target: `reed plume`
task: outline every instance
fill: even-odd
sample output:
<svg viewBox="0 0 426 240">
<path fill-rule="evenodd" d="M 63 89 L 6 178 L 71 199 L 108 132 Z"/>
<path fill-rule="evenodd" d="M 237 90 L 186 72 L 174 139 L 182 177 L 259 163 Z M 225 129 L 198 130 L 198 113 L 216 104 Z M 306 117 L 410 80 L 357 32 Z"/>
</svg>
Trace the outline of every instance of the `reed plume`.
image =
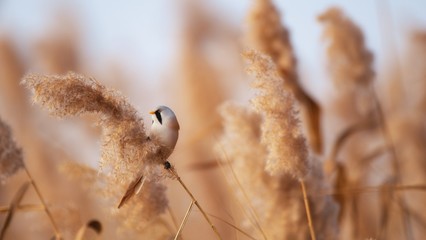
<svg viewBox="0 0 426 240">
<path fill-rule="evenodd" d="M 271 59 L 256 52 L 250 51 L 244 54 L 245 59 L 249 62 L 248 72 L 256 77 L 252 84 L 254 88 L 259 89 L 259 93 L 252 101 L 254 108 L 263 115 L 264 119 L 262 125 L 262 142 L 268 150 L 266 170 L 273 175 L 280 175 L 287 174 L 292 176 L 297 179 L 303 179 L 309 170 L 308 151 L 305 138 L 300 127 L 300 121 L 298 117 L 298 112 L 295 108 L 295 101 L 292 93 L 285 89 L 282 80 L 278 74 L 275 66 Z"/>
<path fill-rule="evenodd" d="M 373 110 L 373 106 L 377 105 L 374 101 L 373 80 L 375 76 L 373 69 L 373 56 L 366 46 L 363 34 L 360 28 L 338 8 L 334 7 L 327 10 L 318 17 L 318 21 L 323 24 L 323 31 L 322 35 L 326 48 L 327 64 L 330 76 L 334 84 L 339 91 L 339 98 L 335 102 L 339 114 L 345 117 L 345 124 L 350 123 L 348 127 L 339 133 L 333 145 L 329 159 L 332 162 L 336 161 L 338 156 L 338 152 L 342 149 L 343 143 L 352 138 L 355 134 L 363 132 L 373 132 L 378 126 L 377 115 Z M 358 173 L 363 174 L 364 170 L 360 164 L 361 169 L 351 171 L 351 177 Z"/>
<path fill-rule="evenodd" d="M 61 164 L 60 171 L 77 183 L 93 197 L 103 199 L 100 203 L 102 211 L 105 217 L 102 221 L 104 224 L 113 226 L 118 224 L 114 221 L 119 220 L 117 229 L 114 233 L 118 236 L 126 236 L 130 237 L 135 235 L 142 236 L 149 238 L 150 235 L 146 233 L 147 229 L 152 223 L 156 219 L 163 213 L 168 205 L 168 200 L 165 194 L 165 186 L 157 181 L 146 181 L 143 187 L 143 193 L 135 195 L 130 201 L 131 204 L 126 205 L 118 211 L 115 208 L 117 199 L 121 198 L 123 193 L 127 186 L 127 183 L 123 183 L 86 165 L 69 161 Z M 169 232 L 170 237 L 173 234 Z"/>
<path fill-rule="evenodd" d="M 43 75 L 31 74 L 24 77 L 23 83 L 34 92 L 33 100 L 48 109 L 51 114 L 60 117 L 90 113 L 97 113 L 99 117 L 98 123 L 102 128 L 102 150 L 100 166 L 115 183 L 110 185 L 127 184 L 133 180 L 138 174 L 143 173 L 147 183 L 147 190 L 153 184 L 157 187 L 155 193 L 146 190 L 142 196 L 148 201 L 143 201 L 150 209 L 158 215 L 167 209 L 167 201 L 159 201 L 160 205 L 150 199 L 154 198 L 165 199 L 165 187 L 157 181 L 167 175 L 161 170 L 164 159 L 160 160 L 164 153 L 159 152 L 160 146 L 154 141 L 148 141 L 142 118 L 138 116 L 135 109 L 118 92 L 108 89 L 95 80 L 75 73 L 69 73 L 65 75 Z M 151 217 L 150 211 L 144 211 L 145 217 Z M 118 187 L 123 193 L 125 188 Z"/>
<path fill-rule="evenodd" d="M 319 16 L 318 19 L 324 26 L 323 33 L 323 38 L 327 47 L 328 67 L 332 77 L 332 79 L 336 86 L 352 88 L 359 86 L 367 86 L 371 84 L 374 78 L 374 72 L 372 67 L 373 61 L 373 54 L 366 48 L 363 34 L 360 28 L 353 22 L 338 8 L 330 8 Z"/>
<path fill-rule="evenodd" d="M 273 4 L 271 0 L 256 0 L 249 14 L 248 20 L 249 26 L 249 38 L 252 43 L 252 47 L 270 56 L 276 65 L 279 76 L 285 80 L 281 83 L 291 91 L 297 100 L 301 104 L 301 108 L 305 117 L 309 142 L 315 152 L 322 153 L 322 142 L 320 118 L 320 107 L 316 102 L 302 87 L 297 70 L 297 61 L 290 40 L 290 35 L 288 29 L 281 24 L 281 20 L 280 13 Z"/>
<path fill-rule="evenodd" d="M 426 151 L 423 146 L 426 139 L 424 123 L 425 108 L 426 104 L 424 91 L 423 90 L 426 85 L 425 69 L 426 63 L 425 52 L 426 54 L 426 31 L 423 29 L 413 29 L 407 39 L 407 45 L 403 50 L 401 58 L 403 76 L 393 74 L 396 68 L 395 61 L 388 70 L 390 84 L 397 84 L 398 87 L 387 93 L 387 98 L 393 100 L 394 98 L 404 100 L 395 106 L 391 103 L 387 102 L 387 108 L 389 113 L 388 124 L 388 129 L 398 151 L 398 155 L 403 163 L 400 164 L 401 182 L 405 184 L 426 182 L 426 163 L 424 160 L 426 155 Z M 407 202 L 407 208 L 411 210 L 412 222 L 417 222 L 417 219 L 426 219 L 425 212 L 419 209 L 424 209 L 425 194 L 407 193 L 404 194 Z M 414 239 L 422 238 L 426 233 L 426 225 L 422 224 L 417 227 L 413 227 L 413 233 Z M 395 229 L 397 226 L 390 225 L 388 229 Z M 388 235 L 393 234 L 389 231 Z"/>
<path fill-rule="evenodd" d="M 338 8 L 334 7 L 328 9 L 318 17 L 318 21 L 324 25 L 322 36 L 327 49 L 327 67 L 331 76 L 332 81 L 337 88 L 347 95 L 346 98 L 350 104 L 355 106 L 356 113 L 358 113 L 362 116 L 372 113 L 372 108 L 374 104 L 372 85 L 375 75 L 373 68 L 373 54 L 367 49 L 363 33 L 359 27 Z M 357 100 L 353 101 L 354 97 Z"/>
<path fill-rule="evenodd" d="M 148 168 L 154 168 L 161 165 L 163 160 L 159 160 L 163 154 L 158 152 L 159 146 L 153 141 L 148 141 L 142 118 L 139 117 L 134 107 L 129 104 L 128 101 L 117 92 L 106 88 L 94 79 L 70 72 L 64 75 L 46 75 L 30 74 L 24 77 L 23 83 L 34 92 L 33 100 L 48 109 L 51 114 L 60 117 L 79 115 L 86 113 L 96 113 L 99 117 L 98 124 L 103 128 L 102 139 L 102 155 L 100 163 L 101 167 L 107 171 L 111 170 L 111 173 L 114 178 L 127 183 L 131 180 L 141 171 L 145 172 L 147 178 L 156 178 L 160 176 L 155 176 L 156 171 L 147 171 Z"/>
<path fill-rule="evenodd" d="M 3 183 L 10 177 L 20 170 L 24 169 L 23 154 L 22 149 L 19 147 L 17 145 L 13 139 L 11 131 L 8 125 L 6 125 L 0 118 L 0 183 Z"/>
<path fill-rule="evenodd" d="M 251 215 L 245 217 L 243 223 L 254 237 L 259 227 L 264 231 L 266 239 L 304 239 L 308 236 L 309 230 L 305 216 L 305 209 L 300 192 L 299 181 L 290 174 L 272 175 L 265 169 L 267 164 L 268 146 L 262 141 L 263 121 L 262 114 L 248 108 L 229 103 L 225 103 L 220 110 L 224 125 L 224 132 L 217 145 L 218 151 L 226 155 L 222 157 L 230 161 L 235 174 L 241 185 L 235 184 L 236 197 L 243 203 L 249 200 L 260 222 L 257 228 L 254 223 L 249 224 L 248 220 Z M 314 224 L 318 239 L 336 239 L 336 205 L 330 198 L 316 199 L 309 197 Z M 326 188 L 318 163 L 305 178 L 309 189 Z"/>
<path fill-rule="evenodd" d="M 364 105 L 360 110 L 366 118 L 373 118 L 376 122 L 381 131 L 381 135 L 386 147 L 391 155 L 388 166 L 392 167 L 393 175 L 384 177 L 383 184 L 400 184 L 402 175 L 401 168 L 401 161 L 395 140 L 391 134 L 389 122 L 391 118 L 387 116 L 377 95 L 372 85 L 374 74 L 372 67 L 373 57 L 371 53 L 366 49 L 362 32 L 351 20 L 346 17 L 340 9 L 336 8 L 331 8 L 323 14 L 318 19 L 325 24 L 324 38 L 328 41 L 328 47 L 327 51 L 329 60 L 329 67 L 333 78 L 337 85 L 347 84 L 347 86 L 355 91 L 357 97 L 356 102 L 360 102 L 359 96 L 364 97 Z M 392 193 L 388 194 L 382 194 L 382 199 L 387 199 L 391 197 L 397 202 L 401 210 L 401 216 L 403 229 L 406 239 L 413 239 L 412 218 L 412 213 L 403 194 Z M 389 210 L 392 206 L 389 201 L 383 201 L 380 220 L 380 234 L 386 232 L 392 222 L 392 218 L 388 214 Z M 352 181 L 356 184 L 364 178 L 365 169 L 361 165 L 359 171 L 351 171 L 359 174 Z M 387 236 L 379 235 L 382 238 Z M 353 221 L 356 225 L 358 221 Z"/>
<path fill-rule="evenodd" d="M 338 114 L 344 118 L 342 122 L 346 124 L 345 128 L 337 135 L 326 165 L 330 175 L 335 174 L 334 183 L 335 189 L 349 188 L 364 184 L 368 176 L 370 163 L 366 162 L 361 163 L 363 156 L 370 151 L 360 139 L 372 139 L 378 126 L 376 116 L 373 111 L 372 86 L 374 77 L 373 64 L 373 55 L 367 48 L 361 29 L 339 8 L 334 7 L 328 9 L 317 18 L 323 27 L 322 39 L 326 48 L 327 68 L 331 79 L 339 94 L 339 98 L 335 102 Z M 335 200 L 340 204 L 339 221 L 342 234 L 357 238 L 365 233 L 364 224 L 358 221 L 359 217 L 370 212 L 375 208 L 374 204 L 363 204 L 363 208 L 359 209 L 362 199 L 357 196 L 349 195 L 336 195 Z M 345 142 L 351 142 L 348 148 L 343 147 Z M 353 220 L 348 223 L 347 219 Z"/>
<path fill-rule="evenodd" d="M 300 129 L 300 125 L 293 95 L 283 84 L 275 65 L 269 57 L 254 51 L 248 51 L 243 54 L 248 66 L 247 71 L 254 76 L 253 87 L 258 89 L 258 94 L 251 100 L 251 106 L 255 111 L 232 104 L 226 104 L 221 109 L 225 129 L 218 147 L 225 153 L 224 158 L 232 162 L 236 177 L 241 183 L 236 186 L 237 197 L 243 202 L 249 201 L 257 218 L 253 223 L 253 227 L 250 232 L 256 233 L 256 229 L 264 230 L 264 239 L 304 239 L 309 233 L 314 240 L 316 235 L 320 239 L 334 239 L 336 235 L 336 210 L 335 203 L 329 198 L 312 201 L 311 197 L 306 195 L 306 186 L 310 189 L 327 187 L 319 164 L 315 164 L 311 161 L 305 139 Z M 303 186 L 303 190 L 305 202 L 301 201 L 300 186 Z M 328 219 L 328 224 L 321 224 L 322 219 Z M 293 226 L 298 231 L 293 231 Z M 257 227 L 255 221 L 259 222 Z M 327 213 L 323 212 L 327 208 Z"/>
</svg>

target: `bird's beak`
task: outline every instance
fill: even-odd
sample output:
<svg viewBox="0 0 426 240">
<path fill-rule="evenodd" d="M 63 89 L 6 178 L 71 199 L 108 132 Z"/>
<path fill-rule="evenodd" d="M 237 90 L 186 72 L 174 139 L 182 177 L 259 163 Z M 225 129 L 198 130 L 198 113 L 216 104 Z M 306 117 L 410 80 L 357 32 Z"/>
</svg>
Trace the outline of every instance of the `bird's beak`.
<svg viewBox="0 0 426 240">
<path fill-rule="evenodd" d="M 150 111 L 149 114 L 151 114 L 151 115 L 156 113 L 154 112 L 156 111 Z"/>
</svg>

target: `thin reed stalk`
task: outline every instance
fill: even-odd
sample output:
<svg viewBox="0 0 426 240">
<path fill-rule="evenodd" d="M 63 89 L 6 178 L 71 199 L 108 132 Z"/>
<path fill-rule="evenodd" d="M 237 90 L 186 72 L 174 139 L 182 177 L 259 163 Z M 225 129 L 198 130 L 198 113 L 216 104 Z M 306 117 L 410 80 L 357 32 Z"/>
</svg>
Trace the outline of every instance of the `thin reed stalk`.
<svg viewBox="0 0 426 240">
<path fill-rule="evenodd" d="M 398 183 L 400 179 L 400 168 L 397 154 L 394 142 L 389 132 L 382 107 L 377 95 L 376 91 L 372 88 L 371 91 L 376 107 L 376 112 L 377 110 L 378 116 L 379 126 L 382 133 L 384 139 L 389 147 L 389 149 L 393 157 L 392 166 L 393 166 L 394 176 L 396 178 L 396 182 Z"/>
<path fill-rule="evenodd" d="M 387 144 L 390 150 L 393 157 L 392 163 L 394 174 L 394 180 L 397 185 L 401 183 L 400 175 L 401 176 L 399 160 L 396 149 L 394 141 L 389 131 L 387 124 L 385 115 L 375 89 L 372 86 L 371 93 L 373 97 L 376 106 L 376 110 L 378 114 L 378 119 L 381 131 L 382 131 L 383 137 Z M 405 211 L 408 209 L 403 195 L 401 196 L 395 196 L 397 200 L 401 206 L 405 233 L 407 239 L 414 239 L 410 221 L 410 212 Z"/>
<path fill-rule="evenodd" d="M 252 210 L 247 212 L 247 208 L 244 207 L 242 202 L 234 195 L 236 203 L 244 215 L 245 215 L 252 225 L 259 229 L 265 240 L 267 239 L 265 234 L 259 223 L 260 222 L 256 213 L 252 211 L 254 211 L 254 210 L 251 203 L 249 198 L 244 199 L 249 203 L 247 203 L 249 206 L 249 210 Z M 226 178 L 224 166 L 223 165 L 224 163 L 218 160 L 217 160 L 216 164 L 219 164 L 221 170 Z M 225 164 L 227 164 L 231 170 L 232 172 L 233 170 L 230 162 L 226 162 Z M 245 192 L 244 190 L 241 184 L 241 186 L 238 186 L 240 190 Z M 234 226 L 224 220 L 220 219 L 223 221 L 227 224 L 231 226 Z M 235 179 L 233 180 L 239 182 L 234 173 L 234 175 Z M 208 215 L 212 216 L 211 214 Z M 242 195 L 246 195 L 246 193 L 245 194 Z"/>
<path fill-rule="evenodd" d="M 17 206 L 16 210 L 21 211 L 44 211 L 44 206 L 42 205 L 28 204 L 24 204 L 26 205 L 21 205 Z M 11 206 L 0 206 L 0 213 L 7 213 L 9 211 L 10 207 Z"/>
<path fill-rule="evenodd" d="M 356 194 L 378 193 L 385 192 L 389 192 L 406 191 L 410 190 L 411 191 L 422 191 L 426 192 L 426 185 L 422 184 L 415 184 L 411 185 L 388 185 L 372 186 L 368 186 L 353 188 L 338 189 L 331 191 L 321 192 L 320 190 L 318 194 L 312 194 L 309 196 L 314 197 L 320 197 L 337 195 Z"/>
<path fill-rule="evenodd" d="M 209 224 L 214 232 L 216 234 L 217 238 L 222 240 L 222 238 L 217 229 L 208 217 L 206 213 L 191 192 L 186 185 L 181 179 L 180 177 L 174 169 L 175 168 L 168 168 L 169 172 L 172 174 L 185 190 L 188 194 L 194 203 L 200 211 L 205 219 Z"/>
<path fill-rule="evenodd" d="M 22 200 L 24 196 L 27 191 L 30 184 L 31 183 L 27 182 L 23 184 L 17 192 L 14 197 L 10 204 L 10 207 L 5 220 L 0 231 L 0 240 L 3 240 L 7 230 L 8 229 L 15 214 L 15 212 L 17 208 Z"/>
<path fill-rule="evenodd" d="M 186 212 L 183 220 L 182 221 L 180 226 L 175 236 L 174 240 L 177 240 L 179 237 L 181 233 L 181 232 L 185 226 L 187 222 L 189 216 L 193 207 L 194 203 L 194 202 L 192 199 L 191 203 Z"/>
<path fill-rule="evenodd" d="M 178 229 L 179 226 L 178 226 L 176 217 L 169 204 L 167 207 L 167 209 L 168 211 L 172 221 L 176 229 Z"/>
<path fill-rule="evenodd" d="M 391 202 L 391 198 L 392 196 L 390 192 L 381 192 L 380 199 L 380 203 L 382 212 L 380 215 L 380 224 L 378 238 L 381 239 L 386 239 L 387 237 L 387 233 L 389 218 L 389 213 L 388 209 L 390 208 Z"/>
<path fill-rule="evenodd" d="M 336 139 L 333 144 L 330 156 L 328 159 L 332 161 L 336 161 L 336 157 L 337 157 L 339 152 L 342 148 L 344 144 L 349 138 L 359 132 L 366 131 L 373 129 L 376 125 L 371 119 L 368 119 L 361 121 L 350 126 L 343 130 L 340 134 Z"/>
<path fill-rule="evenodd" d="M 44 199 L 37 185 L 33 179 L 31 175 L 26 167 L 24 167 L 24 169 L 28 178 L 29 178 L 30 182 L 34 188 L 34 189 L 40 200 L 47 215 L 54 230 L 56 239 L 62 239 L 61 236 L 59 229 Z"/>
<path fill-rule="evenodd" d="M 229 222 L 219 217 L 212 214 L 207 214 L 210 216 L 230 226 L 247 237 L 253 240 L 257 240 L 256 239 L 246 232 L 240 228 L 236 226 L 236 225 Z"/>
<path fill-rule="evenodd" d="M 360 224 L 359 219 L 359 210 L 358 201 L 359 201 L 357 196 L 352 196 L 351 199 L 351 208 L 353 221 L 354 226 L 352 230 L 352 236 L 353 236 L 357 239 L 359 239 Z"/>
<path fill-rule="evenodd" d="M 316 236 L 314 230 L 311 214 L 310 208 L 307 196 L 305 184 L 303 179 L 299 180 L 301 187 L 302 190 L 304 203 L 307 217 L 308 221 L 309 228 L 311 239 L 312 240 L 316 240 Z"/>
<path fill-rule="evenodd" d="M 228 168 L 229 166 L 230 171 L 232 174 L 232 176 L 238 187 L 241 191 L 249 207 L 250 212 L 252 216 L 251 216 L 254 220 L 254 224 L 258 229 L 261 233 L 264 239 L 266 240 L 267 238 L 266 234 L 261 227 L 259 217 L 254 208 L 247 193 L 243 187 L 236 174 L 232 166 L 228 160 L 227 163 L 226 161 Z M 224 169 L 223 164 L 221 161 L 217 160 L 217 162 L 221 168 L 222 169 Z M 224 149 L 222 147 L 221 149 L 225 155 L 226 157 L 226 153 Z M 244 208 L 244 212 L 246 212 L 245 210 Z"/>
<path fill-rule="evenodd" d="M 406 209 L 406 211 L 410 212 L 412 217 L 416 223 L 417 222 L 423 229 L 426 229 L 426 219 L 425 219 L 421 216 L 421 212 L 420 214 L 415 211 L 413 211 L 410 209 Z M 400 205 L 401 208 L 407 207 L 405 206 Z M 399 202 L 398 204 L 400 204 Z"/>
<path fill-rule="evenodd" d="M 265 240 L 267 239 L 267 237 L 260 224 L 259 216 L 258 215 L 254 209 L 254 208 L 247 193 L 244 188 L 243 188 L 241 183 L 238 179 L 235 173 L 235 172 L 230 164 L 228 164 L 232 174 L 237 184 L 242 192 L 244 197 L 248 203 L 250 209 L 255 221 L 257 227 Z"/>
</svg>

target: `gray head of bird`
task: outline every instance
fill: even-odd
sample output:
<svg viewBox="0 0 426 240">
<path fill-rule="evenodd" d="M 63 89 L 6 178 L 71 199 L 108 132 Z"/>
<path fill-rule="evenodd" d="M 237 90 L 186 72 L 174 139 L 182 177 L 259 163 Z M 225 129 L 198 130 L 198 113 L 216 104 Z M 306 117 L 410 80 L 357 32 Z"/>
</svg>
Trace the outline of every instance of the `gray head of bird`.
<svg viewBox="0 0 426 240">
<path fill-rule="evenodd" d="M 180 127 L 175 114 L 171 109 L 165 106 L 159 106 L 149 113 L 152 115 L 152 123 L 149 135 L 150 139 L 157 141 L 161 145 L 170 149 L 173 150 L 175 146 L 178 139 Z"/>
</svg>

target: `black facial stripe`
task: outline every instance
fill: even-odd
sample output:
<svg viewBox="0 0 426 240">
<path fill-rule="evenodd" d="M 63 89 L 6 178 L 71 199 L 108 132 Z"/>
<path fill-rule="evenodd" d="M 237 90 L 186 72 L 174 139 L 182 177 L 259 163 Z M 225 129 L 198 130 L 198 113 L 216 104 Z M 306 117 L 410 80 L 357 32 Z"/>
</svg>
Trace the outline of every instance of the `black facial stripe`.
<svg viewBox="0 0 426 240">
<path fill-rule="evenodd" d="M 162 124 L 162 117 L 158 109 L 156 112 L 155 110 L 155 113 L 156 117 L 160 124 Z"/>
</svg>

